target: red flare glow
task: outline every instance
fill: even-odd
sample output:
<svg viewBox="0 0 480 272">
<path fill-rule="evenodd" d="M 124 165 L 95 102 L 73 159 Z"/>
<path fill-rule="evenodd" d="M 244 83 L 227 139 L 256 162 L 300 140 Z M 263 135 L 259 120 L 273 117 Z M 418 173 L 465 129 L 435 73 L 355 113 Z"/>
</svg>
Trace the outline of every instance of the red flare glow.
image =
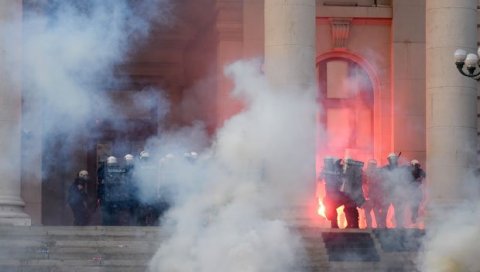
<svg viewBox="0 0 480 272">
<path fill-rule="evenodd" d="M 323 203 L 323 199 L 321 198 L 318 199 L 318 204 L 319 204 L 317 212 L 318 214 L 319 215 L 325 218 L 326 220 L 326 209 L 324 204 Z"/>
</svg>

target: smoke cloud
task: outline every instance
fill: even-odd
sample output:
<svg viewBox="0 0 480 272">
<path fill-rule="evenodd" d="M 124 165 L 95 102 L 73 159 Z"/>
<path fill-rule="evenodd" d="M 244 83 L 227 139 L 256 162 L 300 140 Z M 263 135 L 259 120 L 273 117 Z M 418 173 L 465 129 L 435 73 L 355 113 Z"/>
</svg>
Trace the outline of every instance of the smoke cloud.
<svg viewBox="0 0 480 272">
<path fill-rule="evenodd" d="M 307 197 L 307 192 L 313 195 L 313 183 L 308 183 L 308 168 L 313 169 L 313 146 L 315 122 L 314 118 L 317 107 L 314 97 L 311 92 L 293 92 L 270 89 L 264 77 L 260 72 L 259 61 L 240 61 L 226 68 L 226 74 L 233 79 L 235 86 L 232 94 L 246 103 L 244 111 L 230 118 L 218 132 L 212 145 L 201 150 L 199 158 L 192 163 L 182 157 L 175 157 L 167 169 L 177 174 L 158 181 L 175 187 L 176 197 L 174 206 L 169 212 L 163 225 L 169 232 L 170 236 L 161 246 L 151 262 L 150 271 L 296 271 L 301 270 L 301 262 L 305 260 L 304 252 L 299 235 L 291 230 L 281 215 L 285 207 L 296 204 L 300 197 Z M 178 136 L 167 140 L 178 142 Z"/>
<path fill-rule="evenodd" d="M 1 47 L 6 51 L 4 60 L 7 67 L 21 67 L 22 103 L 22 123 L 11 131 L 21 130 L 25 141 L 22 145 L 35 147 L 24 150 L 23 165 L 35 165 L 40 159 L 44 167 L 42 174 L 31 167 L 24 167 L 25 174 L 37 178 L 48 177 L 48 171 L 56 167 L 56 159 L 63 157 L 68 158 L 84 144 L 83 138 L 98 135 L 95 125 L 108 124 L 118 131 L 128 131 L 130 124 L 120 121 L 128 118 L 130 113 L 125 109 L 134 108 L 140 112 L 155 111 L 156 121 L 162 120 L 169 108 L 169 103 L 159 91 L 154 89 L 141 90 L 130 97 L 131 105 L 119 105 L 114 98 L 113 92 L 130 80 L 124 76 L 118 76 L 117 67 L 129 59 L 131 53 L 146 40 L 153 24 L 168 26 L 173 21 L 172 12 L 173 7 L 169 0 L 109 0 L 101 1 L 50 0 L 46 1 L 23 1 L 23 17 L 4 22 L 0 26 Z M 74 159 L 64 159 L 62 169 L 79 169 L 78 162 Z M 10 80 L 19 81 L 14 68 L 8 70 Z M 15 143 L 18 136 L 13 132 L 11 143 Z M 17 157 L 19 154 L 9 154 L 8 157 Z M 44 152 L 33 143 L 44 147 Z"/>
<path fill-rule="evenodd" d="M 43 108 L 43 132 L 49 134 L 77 131 L 89 121 L 97 119 L 112 119 L 122 115 L 121 111 L 115 109 L 105 94 L 107 89 L 114 89 L 123 79 L 116 77 L 114 71 L 115 66 L 125 61 L 130 51 L 147 37 L 152 21 L 166 21 L 169 16 L 169 3 L 165 0 L 153 0 L 131 1 L 122 0 L 92 1 L 55 1 L 48 1 L 40 12 L 27 10 L 23 22 L 23 50 L 22 67 L 24 75 L 23 83 L 26 90 L 25 99 L 40 102 Z M 25 119 L 34 118 L 40 113 L 35 111 L 26 111 Z"/>
<path fill-rule="evenodd" d="M 422 253 L 419 257 L 419 270 L 426 272 L 437 271 L 441 272 L 462 271 L 480 271 L 480 255 L 478 251 L 478 238 L 480 234 L 480 203 L 478 199 L 480 192 L 480 185 L 478 177 L 479 172 L 478 168 L 466 174 L 464 178 L 464 182 L 459 181 L 458 186 L 458 190 L 464 198 L 449 206 L 441 205 L 431 200 L 429 204 L 429 211 L 427 225 L 427 234 L 423 242 L 424 249 Z"/>
</svg>

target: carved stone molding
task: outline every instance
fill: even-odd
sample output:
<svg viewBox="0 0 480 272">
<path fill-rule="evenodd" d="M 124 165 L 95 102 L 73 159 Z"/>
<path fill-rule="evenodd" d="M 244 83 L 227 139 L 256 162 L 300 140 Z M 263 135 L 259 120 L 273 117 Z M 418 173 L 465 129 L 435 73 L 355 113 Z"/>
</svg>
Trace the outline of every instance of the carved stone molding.
<svg viewBox="0 0 480 272">
<path fill-rule="evenodd" d="M 352 19 L 350 18 L 331 18 L 330 21 L 332 37 L 332 44 L 334 49 L 346 49 L 348 42 L 349 35 L 349 31 Z"/>
</svg>

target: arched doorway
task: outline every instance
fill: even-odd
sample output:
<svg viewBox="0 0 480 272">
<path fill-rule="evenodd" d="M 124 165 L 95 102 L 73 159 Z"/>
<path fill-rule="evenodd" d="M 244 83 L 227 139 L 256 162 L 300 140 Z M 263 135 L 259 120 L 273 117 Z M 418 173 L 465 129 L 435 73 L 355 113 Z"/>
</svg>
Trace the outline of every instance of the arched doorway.
<svg viewBox="0 0 480 272">
<path fill-rule="evenodd" d="M 376 157 L 375 142 L 375 107 L 375 93 L 378 89 L 378 82 L 374 76 L 371 67 L 359 57 L 347 52 L 332 52 L 317 58 L 317 72 L 319 87 L 319 110 L 317 119 L 319 128 L 317 150 L 317 173 L 319 173 L 323 165 L 323 157 L 328 156 L 334 156 L 340 158 L 348 157 L 365 162 Z M 317 188 L 317 196 L 319 200 L 319 206 L 318 213 L 325 217 L 323 202 L 325 190 L 322 182 Z M 338 225 L 345 228 L 346 222 L 342 207 L 337 209 L 340 215 Z M 360 227 L 365 227 L 364 214 L 360 212 Z"/>
</svg>

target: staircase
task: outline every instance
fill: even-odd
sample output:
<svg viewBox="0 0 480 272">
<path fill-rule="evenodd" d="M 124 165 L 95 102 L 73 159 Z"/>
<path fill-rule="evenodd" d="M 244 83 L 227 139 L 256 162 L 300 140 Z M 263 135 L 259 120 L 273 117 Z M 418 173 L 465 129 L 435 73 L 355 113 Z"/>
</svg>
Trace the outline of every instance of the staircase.
<svg viewBox="0 0 480 272">
<path fill-rule="evenodd" d="M 148 262 L 158 248 L 161 238 L 159 228 L 149 227 L 91 227 L 0 227 L 0 271 L 4 272 L 17 271 L 28 272 L 32 271 L 51 272 L 69 271 L 74 272 L 94 272 L 98 271 L 107 272 L 111 271 L 120 272 L 145 272 Z"/>
<path fill-rule="evenodd" d="M 98 226 L 80 227 L 14 227 L 0 226 L 0 272 L 21 272 L 59 272 L 63 271 L 80 272 L 107 272 L 111 271 L 120 272 L 142 272 L 146 271 L 148 263 L 160 245 L 162 238 L 161 228 L 155 227 L 102 227 Z M 423 232 L 410 230 L 405 231 L 385 230 L 334 230 L 311 227 L 296 227 L 303 238 L 308 258 L 302 266 L 303 271 L 330 271 L 347 272 L 386 271 L 391 272 L 416 271 L 415 260 L 419 249 L 418 244 Z"/>
</svg>

